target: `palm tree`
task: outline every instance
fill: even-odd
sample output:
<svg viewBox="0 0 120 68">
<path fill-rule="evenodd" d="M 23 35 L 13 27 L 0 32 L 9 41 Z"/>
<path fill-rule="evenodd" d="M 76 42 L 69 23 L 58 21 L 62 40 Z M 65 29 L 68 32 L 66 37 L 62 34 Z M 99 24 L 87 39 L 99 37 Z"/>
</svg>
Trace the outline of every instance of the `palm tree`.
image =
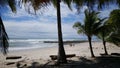
<svg viewBox="0 0 120 68">
<path fill-rule="evenodd" d="M 91 53 L 91 57 L 95 57 L 93 52 L 91 40 L 92 40 L 92 36 L 95 34 L 96 34 L 97 31 L 100 25 L 101 25 L 100 20 L 98 16 L 99 12 L 91 11 L 85 10 L 84 14 L 85 12 L 85 15 L 84 24 L 79 23 L 81 22 L 76 22 L 73 26 L 73 28 L 77 29 L 78 34 L 83 33 L 88 37 L 89 44 Z"/>
<path fill-rule="evenodd" d="M 58 54 L 58 63 L 67 63 L 65 52 L 63 45 L 62 33 L 61 26 L 61 19 L 60 6 L 60 0 L 57 0 L 57 17 L 58 31 L 58 37 L 59 47 L 58 51 L 59 49 Z"/>
<path fill-rule="evenodd" d="M 105 53 L 105 55 L 109 55 L 108 54 L 106 47 L 106 42 L 114 43 L 116 45 L 120 46 L 120 23 L 119 25 L 120 17 L 120 10 L 118 9 L 114 10 L 110 13 L 110 16 L 107 21 L 103 23 L 101 27 L 99 28 L 97 36 L 98 36 L 98 38 L 102 39 L 104 47 Z"/>
<path fill-rule="evenodd" d="M 35 0 L 34 1 L 28 0 L 22 0 L 22 2 L 26 4 L 26 3 L 31 2 L 32 6 L 35 11 L 42 8 L 47 6 L 51 4 L 52 3 L 55 7 L 57 10 L 57 17 L 58 31 L 58 45 L 59 43 L 58 52 L 58 62 L 57 60 L 58 64 L 61 63 L 67 63 L 65 52 L 63 44 L 62 32 L 61 25 L 61 17 L 60 8 L 60 4 L 61 0 Z M 63 2 L 66 3 L 70 9 L 70 3 L 72 3 L 67 0 L 63 0 L 61 1 L 65 1 Z"/>
<path fill-rule="evenodd" d="M 97 29 L 98 33 L 97 34 L 96 33 L 97 37 L 101 39 L 103 43 L 105 54 L 105 55 L 109 55 L 108 54 L 106 46 L 107 38 L 108 40 L 110 33 L 111 35 L 112 29 L 110 29 L 111 27 L 109 24 L 108 25 L 106 20 L 105 23 L 104 21 L 98 30 Z"/>
<path fill-rule="evenodd" d="M 110 24 L 113 30 L 113 31 L 110 35 L 110 36 L 107 40 L 107 41 L 115 44 L 116 45 L 120 46 L 120 23 L 119 25 L 120 19 L 120 9 L 116 9 L 112 11 L 109 16 L 108 23 L 109 24 Z"/>
<path fill-rule="evenodd" d="M 5 29 L 1 16 L 0 17 L 0 49 L 3 53 L 4 55 L 7 54 L 9 44 L 8 41 L 8 36 Z M 0 8 L 2 8 L 4 6 L 9 5 L 12 11 L 15 12 L 16 12 L 15 1 L 16 0 L 1 0 L 0 3 Z M 0 12 L 0 14 L 1 14 L 1 13 Z"/>
</svg>

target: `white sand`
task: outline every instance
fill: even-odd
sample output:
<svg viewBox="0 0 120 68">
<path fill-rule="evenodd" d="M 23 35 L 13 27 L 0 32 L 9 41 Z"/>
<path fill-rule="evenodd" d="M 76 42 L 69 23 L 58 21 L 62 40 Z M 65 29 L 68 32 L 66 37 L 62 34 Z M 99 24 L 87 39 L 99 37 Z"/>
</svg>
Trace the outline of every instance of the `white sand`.
<svg viewBox="0 0 120 68">
<path fill-rule="evenodd" d="M 56 46 L 57 47 L 43 48 L 33 49 L 29 50 L 17 51 L 10 51 L 7 56 L 22 56 L 26 57 L 25 60 L 27 57 L 27 60 L 33 60 L 34 61 L 38 59 L 41 60 L 39 59 L 46 60 L 50 60 L 50 57 L 48 56 L 53 55 L 57 55 L 58 51 L 58 47 Z M 75 46 L 72 46 L 72 47 L 68 45 L 65 45 L 65 50 L 66 54 L 76 54 L 76 56 L 83 56 L 84 57 L 85 56 L 90 57 L 91 55 L 89 47 L 89 43 L 87 42 L 83 43 L 79 43 L 77 44 L 76 42 Z M 104 51 L 103 46 L 101 42 L 92 42 L 94 52 L 95 56 L 100 56 L 100 53 L 104 53 Z M 107 49 L 109 54 L 114 53 L 120 53 L 120 47 L 118 47 L 112 44 L 107 43 Z M 3 66 L 6 62 L 5 58 L 7 57 L 3 56 L 0 52 L 0 65 L 1 67 L 0 68 L 4 67 L 6 66 Z"/>
</svg>

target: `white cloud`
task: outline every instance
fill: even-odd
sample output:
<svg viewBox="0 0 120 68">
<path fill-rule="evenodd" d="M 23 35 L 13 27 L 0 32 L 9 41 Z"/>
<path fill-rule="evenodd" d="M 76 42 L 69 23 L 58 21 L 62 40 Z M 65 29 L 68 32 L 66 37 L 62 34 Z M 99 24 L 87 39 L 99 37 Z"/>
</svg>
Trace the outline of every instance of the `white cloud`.
<svg viewBox="0 0 120 68">
<path fill-rule="evenodd" d="M 22 38 L 26 37 L 30 37 L 35 38 L 33 37 L 38 38 L 51 37 L 56 38 L 57 36 L 57 24 L 53 23 L 45 23 L 43 22 L 39 23 L 36 21 L 29 21 L 21 22 L 11 21 L 7 22 L 9 21 L 4 21 L 4 24 L 6 28 L 7 32 L 10 38 L 11 37 L 15 37 L 13 38 L 18 37 L 24 37 Z M 73 24 L 64 24 L 62 25 L 63 29 L 62 32 L 63 30 L 63 36 L 66 37 L 73 35 L 71 36 L 77 36 L 77 33 L 76 32 L 72 27 Z"/>
<path fill-rule="evenodd" d="M 101 12 L 101 17 L 109 17 L 110 12 L 115 9 L 119 9 L 118 8 L 117 6 L 113 4 L 114 5 L 111 5 L 107 8 L 99 12 Z"/>
<path fill-rule="evenodd" d="M 48 9 L 42 9 L 43 13 L 44 14 L 39 14 L 39 10 L 37 14 L 38 14 L 37 16 L 33 15 L 27 13 L 23 7 L 23 9 L 19 9 L 17 10 L 17 14 L 13 14 L 12 12 L 10 12 L 4 14 L 7 18 L 7 16 L 12 18 L 27 17 L 32 17 L 34 18 L 35 16 L 35 20 L 31 19 L 32 20 L 16 21 L 12 20 L 4 21 L 5 26 L 8 33 L 9 37 L 15 38 L 16 37 L 20 37 L 24 38 L 25 37 L 38 38 L 57 37 L 57 26 L 56 21 L 57 23 L 56 16 L 56 10 L 53 6 L 49 6 Z M 66 37 L 79 37 L 79 36 L 76 32 L 76 30 L 72 28 L 73 23 L 77 21 L 83 22 L 84 17 L 84 13 L 83 15 L 85 9 L 88 7 L 84 6 L 83 7 L 81 11 L 81 14 L 77 15 L 76 16 L 76 11 L 78 11 L 74 8 L 73 7 L 73 11 L 69 10 L 69 9 L 65 4 L 61 3 L 61 8 L 62 24 L 62 28 L 63 36 Z M 103 13 L 100 15 L 104 16 L 107 16 L 110 11 L 115 7 L 111 7 L 113 8 L 109 10 L 108 9 L 101 12 Z M 70 21 L 71 19 L 71 23 Z"/>
<path fill-rule="evenodd" d="M 27 9 L 23 6 L 21 7 L 17 7 L 17 13 L 12 13 L 11 11 L 7 13 L 2 14 L 5 16 L 8 16 L 12 18 L 27 17 L 25 16 L 30 17 L 37 17 L 35 16 L 42 17 L 40 16 L 44 17 L 48 17 L 49 16 L 53 18 L 56 18 L 57 14 L 56 12 L 56 8 L 52 5 L 51 5 L 46 8 L 43 8 L 39 10 L 38 10 L 36 15 L 35 15 L 33 10 L 32 13 L 34 14 L 29 14 L 28 11 L 24 10 Z M 76 10 L 72 5 L 72 11 L 67 7 L 68 6 L 63 3 L 61 3 L 61 14 L 62 18 L 69 17 L 69 15 L 75 15 L 75 13 L 77 12 L 77 8 Z M 83 7 L 81 11 L 84 12 L 84 10 L 88 7 L 84 6 Z M 10 10 L 10 9 L 9 8 L 9 10 Z"/>
</svg>

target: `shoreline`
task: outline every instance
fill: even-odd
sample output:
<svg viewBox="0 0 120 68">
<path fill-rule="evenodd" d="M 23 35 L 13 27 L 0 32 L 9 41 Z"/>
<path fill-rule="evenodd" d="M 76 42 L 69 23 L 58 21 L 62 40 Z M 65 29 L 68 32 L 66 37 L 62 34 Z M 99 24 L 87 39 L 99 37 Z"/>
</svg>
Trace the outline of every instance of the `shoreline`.
<svg viewBox="0 0 120 68">
<path fill-rule="evenodd" d="M 0 53 L 0 66 L 2 65 L 7 66 L 4 68 L 8 68 L 7 65 L 4 65 L 9 62 L 6 60 L 6 58 L 8 56 L 18 56 L 25 57 L 24 61 L 29 67 L 29 63 L 30 64 L 34 62 L 39 62 L 40 64 L 44 64 L 51 60 L 52 59 L 48 56 L 53 55 L 58 55 L 58 46 L 53 46 L 55 47 L 41 48 L 33 49 L 18 51 L 9 51 L 8 55 L 5 56 L 2 56 L 4 55 Z M 86 58 L 84 57 L 91 57 L 90 49 L 89 48 L 89 43 L 87 42 L 83 42 L 85 43 L 75 43 L 75 44 L 74 46 L 66 45 L 64 46 L 65 50 L 65 53 L 68 54 L 75 54 L 77 56 Z M 94 53 L 96 57 L 99 56 L 104 53 L 104 51 L 103 47 L 102 42 L 92 42 L 93 48 Z M 108 43 L 107 44 L 107 50 L 109 54 L 114 53 L 120 53 L 120 47 L 118 47 L 112 44 Z M 74 61 L 78 61 L 78 58 L 76 57 L 70 58 Z M 13 67 L 14 68 L 15 66 L 15 64 L 13 64 L 11 68 Z"/>
<path fill-rule="evenodd" d="M 51 47 L 58 47 L 58 42 L 57 41 L 43 41 L 43 44 L 50 44 L 44 47 L 40 47 L 39 45 L 38 47 L 21 47 L 19 48 L 18 46 L 17 48 L 16 47 L 14 48 L 13 46 L 13 50 L 12 50 L 12 47 L 9 47 L 9 49 L 8 49 L 9 51 L 21 51 L 22 50 L 24 51 L 24 50 L 30 50 L 32 49 L 35 50 L 35 49 L 42 49 L 42 48 L 51 48 Z M 64 46 L 69 45 L 69 46 L 73 46 L 77 44 L 81 44 L 81 43 L 88 43 L 88 41 L 65 41 L 63 43 Z M 101 41 L 92 41 L 94 43 L 94 42 L 97 42 L 100 43 Z M 53 45 L 53 44 L 55 44 Z M 17 49 L 19 49 L 17 50 Z M 39 44 L 40 45 L 40 44 Z M 52 44 L 52 45 L 51 45 Z M 16 48 L 16 49 L 15 48 Z"/>
<path fill-rule="evenodd" d="M 17 46 L 17 43 L 15 47 L 9 47 L 9 51 L 18 51 L 19 50 L 20 51 L 20 50 L 30 50 L 30 49 L 37 49 L 40 48 L 41 49 L 41 48 L 49 48 L 49 47 L 55 47 L 58 46 L 58 42 L 57 41 L 38 41 L 38 43 L 37 44 L 35 43 L 35 44 L 30 44 L 30 46 L 27 45 L 27 46 L 26 45 L 25 46 L 21 46 L 19 47 L 19 46 Z M 63 41 L 63 45 L 72 45 L 73 44 L 73 45 L 77 43 L 83 43 L 88 41 Z M 29 45 L 29 42 L 28 42 Z M 41 42 L 43 42 L 41 43 Z M 42 44 L 42 45 L 41 45 Z M 12 46 L 12 45 L 11 45 Z M 34 46 L 35 45 L 35 46 Z"/>
<path fill-rule="evenodd" d="M 73 41 L 63 41 L 63 43 L 78 43 L 89 42 L 86 40 L 77 40 Z M 45 43 L 58 43 L 58 41 L 42 41 Z"/>
<path fill-rule="evenodd" d="M 49 58 L 49 55 L 53 54 L 54 56 L 54 54 L 57 55 L 58 51 L 58 45 L 55 46 L 49 47 L 40 48 L 36 48 L 23 50 L 13 50 L 9 51 L 8 55 L 14 55 L 15 53 L 15 55 L 19 53 L 19 55 L 27 55 L 28 57 L 28 55 L 32 56 L 32 54 L 28 54 L 31 53 L 33 53 L 33 56 L 36 55 L 37 57 L 42 55 L 38 55 L 38 54 L 42 54 L 46 56 L 44 57 L 48 56 L 46 57 Z M 90 54 L 89 43 L 87 42 L 83 42 L 81 43 L 74 43 L 74 45 L 72 46 L 69 44 L 64 44 L 64 46 L 66 54 L 70 54 L 68 53 L 72 54 L 76 54 L 78 56 L 90 56 Z M 104 53 L 104 51 L 103 47 L 102 42 L 92 42 L 93 51 L 94 51 L 96 56 L 100 56 L 100 53 Z M 110 51 L 110 52 L 116 50 L 114 49 L 115 50 L 109 50 L 113 47 L 116 47 L 117 48 L 116 46 L 112 44 L 108 43 L 107 44 L 108 53 Z M 120 52 L 119 50 L 118 50 L 119 54 Z M 42 58 L 44 59 L 43 55 Z M 118 46 L 118 48 L 118 49 L 120 48 Z M 48 52 L 48 55 L 47 54 Z"/>
</svg>

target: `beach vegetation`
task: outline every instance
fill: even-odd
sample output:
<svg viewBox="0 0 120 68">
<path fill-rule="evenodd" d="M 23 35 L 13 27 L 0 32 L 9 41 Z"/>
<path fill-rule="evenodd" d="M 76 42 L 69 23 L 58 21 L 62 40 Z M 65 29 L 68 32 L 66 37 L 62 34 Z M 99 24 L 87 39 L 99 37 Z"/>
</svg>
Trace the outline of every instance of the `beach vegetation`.
<svg viewBox="0 0 120 68">
<path fill-rule="evenodd" d="M 60 3 L 62 2 L 66 4 L 67 4 L 68 8 L 70 8 L 70 10 L 72 10 L 71 5 L 72 3 L 76 4 L 76 6 L 79 12 L 79 9 L 84 5 L 90 6 L 88 7 L 92 9 L 93 9 L 93 6 L 95 6 L 97 2 L 98 6 L 98 8 L 103 8 L 103 5 L 109 5 L 109 2 L 113 2 L 109 0 L 103 0 L 105 1 L 101 0 L 19 0 L 23 3 L 21 4 L 24 4 L 26 9 L 27 7 L 28 9 L 29 14 L 32 7 L 32 11 L 33 9 L 35 13 L 42 8 L 47 8 L 45 7 L 50 8 L 48 6 L 52 4 L 56 8 L 57 12 L 57 18 L 58 32 L 58 46 L 59 44 L 58 53 L 58 63 L 66 63 L 67 62 L 65 54 L 65 52 L 63 44 L 62 31 L 61 22 Z M 90 35 L 89 37 L 88 35 L 89 39 L 91 39 Z M 120 3 L 118 2 L 117 2 L 118 4 Z"/>
<path fill-rule="evenodd" d="M 106 46 L 107 39 L 109 38 L 112 31 L 112 29 L 110 29 L 111 27 L 109 24 L 108 25 L 106 20 L 105 22 L 101 22 L 101 25 L 98 30 L 97 34 L 96 34 L 99 39 L 101 39 L 103 44 L 105 53 L 103 54 L 107 55 L 108 55 L 108 54 Z"/>
<path fill-rule="evenodd" d="M 6 31 L 3 23 L 1 15 L 2 13 L 0 11 L 0 49 L 4 55 L 7 54 L 9 45 L 8 40 L 9 39 Z M 0 8 L 2 11 L 2 7 L 7 6 L 5 5 L 9 5 L 10 9 L 11 7 L 12 12 L 16 13 L 16 11 L 15 0 L 0 0 Z"/>
<path fill-rule="evenodd" d="M 116 10 L 111 11 L 110 16 L 109 14 L 108 24 L 110 24 L 113 31 L 107 41 L 115 44 L 115 45 L 120 46 L 120 10 L 118 9 L 114 9 Z"/>
<path fill-rule="evenodd" d="M 102 22 L 102 24 L 98 30 L 98 32 L 97 37 L 103 41 L 104 48 L 105 52 L 105 55 L 109 55 L 108 54 L 106 46 L 106 42 L 112 43 L 118 46 L 120 46 L 120 27 L 119 23 L 120 19 L 119 20 L 120 16 L 119 18 L 120 12 L 120 10 L 116 9 L 117 10 L 113 10 L 110 14 L 110 16 L 106 21 Z"/>
<path fill-rule="evenodd" d="M 96 35 L 96 33 L 98 29 L 101 24 L 102 19 L 101 21 L 100 18 L 98 16 L 99 12 L 92 11 L 88 10 L 85 10 L 84 15 L 85 13 L 85 18 L 83 24 L 81 22 L 77 22 L 73 25 L 73 29 L 74 27 L 76 29 L 78 34 L 83 33 L 88 37 L 89 44 L 91 53 L 91 57 L 95 57 L 93 52 L 92 45 L 91 40 L 92 42 L 92 37 L 95 33 Z"/>
</svg>

